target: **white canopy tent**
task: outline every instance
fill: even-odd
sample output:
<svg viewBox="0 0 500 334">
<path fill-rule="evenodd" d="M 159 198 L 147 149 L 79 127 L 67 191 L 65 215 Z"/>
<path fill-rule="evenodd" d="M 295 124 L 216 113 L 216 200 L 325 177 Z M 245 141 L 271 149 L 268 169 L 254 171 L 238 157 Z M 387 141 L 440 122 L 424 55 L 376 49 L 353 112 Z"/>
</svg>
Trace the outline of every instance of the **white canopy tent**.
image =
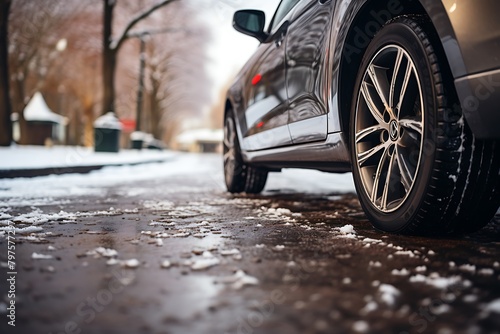
<svg viewBox="0 0 500 334">
<path fill-rule="evenodd" d="M 24 119 L 28 122 L 37 122 L 52 123 L 54 124 L 53 135 L 59 142 L 64 142 L 65 136 L 65 127 L 68 122 L 67 118 L 53 112 L 48 106 L 40 92 L 36 92 L 25 108 L 23 113 Z M 18 141 L 20 134 L 19 124 L 16 122 L 19 118 L 17 114 L 13 114 L 12 119 L 14 122 L 14 139 Z"/>
<path fill-rule="evenodd" d="M 26 121 L 44 121 L 56 123 L 62 125 L 67 125 L 67 118 L 51 111 L 40 92 L 36 92 L 24 110 L 24 117 Z"/>
</svg>

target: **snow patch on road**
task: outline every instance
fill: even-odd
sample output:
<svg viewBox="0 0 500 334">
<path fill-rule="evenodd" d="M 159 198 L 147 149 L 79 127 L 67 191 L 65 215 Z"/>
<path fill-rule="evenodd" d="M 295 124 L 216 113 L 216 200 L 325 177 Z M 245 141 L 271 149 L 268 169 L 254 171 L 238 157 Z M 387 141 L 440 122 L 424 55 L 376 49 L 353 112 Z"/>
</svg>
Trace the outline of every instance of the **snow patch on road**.
<svg viewBox="0 0 500 334">
<path fill-rule="evenodd" d="M 464 279 L 460 276 L 441 277 L 438 273 L 432 273 L 431 275 L 427 276 L 420 274 L 418 274 L 409 278 L 409 281 L 413 283 L 424 283 L 426 284 L 442 290 L 449 288 L 451 286 L 457 285 L 459 284 L 464 287 L 469 287 L 473 284 L 469 281 Z"/>
<path fill-rule="evenodd" d="M 483 268 L 477 271 L 478 274 L 484 276 L 492 276 L 494 273 L 494 269 L 488 268 Z"/>
<path fill-rule="evenodd" d="M 380 299 L 383 302 L 387 305 L 391 307 L 395 306 L 397 298 L 401 295 L 401 293 L 398 289 L 391 285 L 387 284 L 380 284 L 378 291 L 379 291 Z"/>
<path fill-rule="evenodd" d="M 485 311 L 490 312 L 499 313 L 500 315 L 500 299 L 495 299 L 497 300 L 494 300 L 485 306 Z"/>
<path fill-rule="evenodd" d="M 0 220 L 3 220 L 12 218 L 12 216 L 11 215 L 4 212 L 0 212 Z"/>
<path fill-rule="evenodd" d="M 395 276 L 408 276 L 410 275 L 410 271 L 408 271 L 408 270 L 404 268 L 400 270 L 394 269 L 392 270 L 391 274 Z"/>
<path fill-rule="evenodd" d="M 108 248 L 100 247 L 98 247 L 93 250 L 87 252 L 84 254 L 88 256 L 92 256 L 95 258 L 106 257 L 110 258 L 118 256 L 118 252 L 116 250 Z"/>
<path fill-rule="evenodd" d="M 383 243 L 383 241 L 378 239 L 366 238 L 365 238 L 361 241 L 364 243 L 371 243 L 375 244 L 379 243 Z"/>
<path fill-rule="evenodd" d="M 32 259 L 37 260 L 49 260 L 55 258 L 51 255 L 46 255 L 34 252 L 31 257 Z"/>
<path fill-rule="evenodd" d="M 333 228 L 340 233 L 335 237 L 354 239 L 356 239 L 356 232 L 354 229 L 353 225 L 347 224 L 349 225 L 345 225 L 339 228 Z"/>
<path fill-rule="evenodd" d="M 21 227 L 23 228 L 15 227 L 0 227 L 0 232 L 6 233 L 5 232 L 5 231 L 10 230 L 12 231 L 12 229 L 14 230 L 15 234 L 29 234 L 43 231 L 43 229 L 42 227 L 34 226 L 28 226 L 26 227 Z"/>
<path fill-rule="evenodd" d="M 171 210 L 173 207 L 174 209 L 174 203 L 169 201 L 145 201 L 143 204 L 144 207 L 155 211 L 160 211 Z"/>
<path fill-rule="evenodd" d="M 467 264 L 463 264 L 458 267 L 458 269 L 462 271 L 467 272 L 475 273 L 476 269 L 476 267 L 475 265 Z"/>
<path fill-rule="evenodd" d="M 139 267 L 140 263 L 139 260 L 135 259 L 129 259 L 120 262 L 123 267 L 129 268 L 133 269 Z"/>
<path fill-rule="evenodd" d="M 218 265 L 221 261 L 217 258 L 210 252 L 208 251 L 204 251 L 206 252 L 203 252 L 202 258 L 200 258 L 193 260 L 189 262 L 191 269 L 196 271 L 208 269 L 209 268 Z"/>
<path fill-rule="evenodd" d="M 239 290 L 246 286 L 253 285 L 255 285 L 254 286 L 259 284 L 259 280 L 256 278 L 247 274 L 242 270 L 237 270 L 235 274 L 231 276 L 225 277 L 220 278 L 215 281 L 226 284 L 231 284 L 231 287 L 236 290 Z"/>
<path fill-rule="evenodd" d="M 393 254 L 395 255 L 406 256 L 410 256 L 408 257 L 412 258 L 416 257 L 415 253 L 413 251 L 409 250 L 403 251 L 404 250 L 401 250 L 397 251 Z"/>
<path fill-rule="evenodd" d="M 264 206 L 259 207 L 256 211 L 258 218 L 264 218 L 271 221 L 283 221 L 287 225 L 292 225 L 290 224 L 297 221 L 293 218 L 293 214 L 290 209 L 282 208 L 268 208 Z M 255 219 L 255 217 L 244 217 L 248 220 Z"/>
<path fill-rule="evenodd" d="M 26 235 L 41 232 L 45 229 L 42 226 L 48 223 L 56 223 L 63 224 L 76 223 L 78 217 L 109 216 L 123 215 L 124 211 L 123 211 L 112 208 L 105 210 L 90 212 L 79 212 L 71 213 L 63 211 L 56 213 L 44 213 L 41 209 L 37 208 L 31 212 L 17 215 L 19 216 L 11 217 L 11 221 L 3 220 L 0 221 L 0 235 L 4 234 L 9 229 L 14 228 L 15 234 L 22 234 Z M 88 231 L 87 234 L 101 234 L 101 231 Z M 6 226 L 10 223 L 14 223 L 15 225 Z"/>
<path fill-rule="evenodd" d="M 220 253 L 223 256 L 240 255 L 240 251 L 237 249 L 233 248 L 233 249 L 224 250 L 220 250 L 219 254 Z"/>
<path fill-rule="evenodd" d="M 369 324 L 366 321 L 360 320 L 355 322 L 354 323 L 352 327 L 352 328 L 354 332 L 363 333 L 368 332 L 369 328 Z"/>
<path fill-rule="evenodd" d="M 375 301 L 371 301 L 367 303 L 363 309 L 361 309 L 360 313 L 363 315 L 367 315 L 367 314 L 377 310 L 378 309 L 378 305 Z"/>
</svg>

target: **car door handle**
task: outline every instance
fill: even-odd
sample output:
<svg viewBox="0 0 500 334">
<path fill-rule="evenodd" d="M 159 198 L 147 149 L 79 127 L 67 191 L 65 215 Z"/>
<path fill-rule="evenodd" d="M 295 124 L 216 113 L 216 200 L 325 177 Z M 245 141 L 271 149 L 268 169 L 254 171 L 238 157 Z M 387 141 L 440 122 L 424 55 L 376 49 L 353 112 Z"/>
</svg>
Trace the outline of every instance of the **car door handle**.
<svg viewBox="0 0 500 334">
<path fill-rule="evenodd" d="M 319 3 L 323 5 L 328 3 L 332 1 L 330 0 L 318 0 Z"/>
</svg>

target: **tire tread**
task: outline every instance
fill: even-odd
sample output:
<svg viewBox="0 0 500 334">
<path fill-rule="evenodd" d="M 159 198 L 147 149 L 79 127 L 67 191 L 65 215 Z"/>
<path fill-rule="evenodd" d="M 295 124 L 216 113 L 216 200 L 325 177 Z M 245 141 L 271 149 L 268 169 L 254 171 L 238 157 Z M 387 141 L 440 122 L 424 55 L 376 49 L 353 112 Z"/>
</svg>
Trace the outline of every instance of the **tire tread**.
<svg viewBox="0 0 500 334">
<path fill-rule="evenodd" d="M 435 167 L 428 187 L 428 191 L 418 214 L 414 218 L 412 222 L 401 232 L 407 234 L 431 234 L 436 235 L 466 233 L 474 232 L 487 224 L 494 215 L 500 203 L 499 186 L 500 153 L 494 142 L 478 141 L 474 136 L 465 121 L 451 80 L 445 80 L 444 77 L 451 78 L 446 72 L 446 66 L 441 66 L 430 36 L 426 33 L 425 26 L 429 23 L 424 20 L 416 20 L 408 18 L 397 18 L 392 22 L 400 22 L 406 24 L 412 28 L 424 46 L 431 65 L 438 109 L 437 114 L 437 127 L 439 134 L 436 139 Z M 483 161 L 484 155 L 492 157 L 490 161 Z"/>
</svg>

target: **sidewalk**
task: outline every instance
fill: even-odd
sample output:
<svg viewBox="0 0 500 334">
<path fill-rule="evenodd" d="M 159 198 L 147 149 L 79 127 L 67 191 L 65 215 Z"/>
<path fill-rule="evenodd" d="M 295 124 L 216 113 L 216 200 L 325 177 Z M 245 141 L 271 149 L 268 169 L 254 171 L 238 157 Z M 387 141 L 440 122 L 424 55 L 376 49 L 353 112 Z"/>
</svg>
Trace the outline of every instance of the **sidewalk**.
<svg viewBox="0 0 500 334">
<path fill-rule="evenodd" d="M 150 150 L 122 150 L 118 153 L 108 153 L 94 152 L 93 148 L 69 146 L 57 146 L 50 148 L 39 146 L 14 146 L 10 147 L 0 147 L 0 178 L 33 177 L 57 174 L 80 173 L 86 173 L 109 166 L 120 166 L 162 162 L 173 158 L 177 154 L 167 150 L 162 151 Z"/>
</svg>

